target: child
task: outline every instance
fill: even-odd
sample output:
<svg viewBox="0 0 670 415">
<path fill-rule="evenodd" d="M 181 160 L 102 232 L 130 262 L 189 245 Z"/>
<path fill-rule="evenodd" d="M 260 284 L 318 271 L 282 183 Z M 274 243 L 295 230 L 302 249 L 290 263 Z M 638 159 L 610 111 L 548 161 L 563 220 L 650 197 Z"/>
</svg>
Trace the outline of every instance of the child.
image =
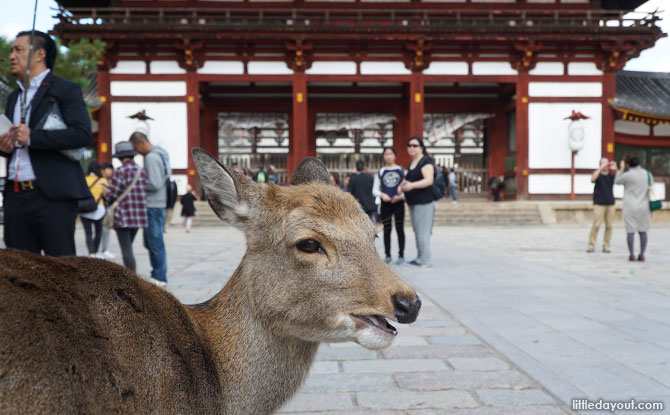
<svg viewBox="0 0 670 415">
<path fill-rule="evenodd" d="M 192 222 L 192 217 L 194 216 L 195 210 L 194 202 L 196 198 L 193 192 L 191 185 L 187 185 L 187 193 L 181 197 L 182 210 L 181 214 L 185 219 L 185 224 L 186 232 L 190 234 L 190 230 Z"/>
</svg>

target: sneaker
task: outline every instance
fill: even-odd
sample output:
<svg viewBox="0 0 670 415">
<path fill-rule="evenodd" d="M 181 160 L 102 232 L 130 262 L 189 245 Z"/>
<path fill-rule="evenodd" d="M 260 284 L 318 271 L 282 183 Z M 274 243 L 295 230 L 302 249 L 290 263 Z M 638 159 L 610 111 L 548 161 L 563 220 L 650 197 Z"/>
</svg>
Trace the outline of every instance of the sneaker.
<svg viewBox="0 0 670 415">
<path fill-rule="evenodd" d="M 397 265 L 403 265 L 405 262 L 404 258 L 400 257 L 395 261 L 396 266 Z"/>
<path fill-rule="evenodd" d="M 634 255 L 630 255 L 629 257 L 629 261 L 635 261 L 636 259 Z"/>
<path fill-rule="evenodd" d="M 104 251 L 100 254 L 103 258 L 107 259 L 111 259 L 110 260 L 115 258 L 115 255 L 109 251 Z"/>
<path fill-rule="evenodd" d="M 638 258 L 637 259 L 638 261 L 643 262 L 645 261 L 645 257 L 644 254 L 639 254 Z"/>
<path fill-rule="evenodd" d="M 386 264 L 390 264 L 392 262 L 392 258 L 390 257 L 386 257 L 384 260 L 384 261 Z"/>
<path fill-rule="evenodd" d="M 150 276 L 149 281 L 159 287 L 164 288 L 167 286 L 167 283 L 168 282 L 159 280 L 153 277 L 151 277 Z"/>
<path fill-rule="evenodd" d="M 608 248 L 603 248 L 603 253 L 611 253 L 611 250 Z"/>
<path fill-rule="evenodd" d="M 416 260 L 411 260 L 413 261 L 406 262 L 405 265 L 410 266 L 414 266 L 419 267 L 422 265 Z"/>
<path fill-rule="evenodd" d="M 588 248 L 586 252 L 588 253 L 592 253 L 594 252 L 594 248 Z"/>
</svg>

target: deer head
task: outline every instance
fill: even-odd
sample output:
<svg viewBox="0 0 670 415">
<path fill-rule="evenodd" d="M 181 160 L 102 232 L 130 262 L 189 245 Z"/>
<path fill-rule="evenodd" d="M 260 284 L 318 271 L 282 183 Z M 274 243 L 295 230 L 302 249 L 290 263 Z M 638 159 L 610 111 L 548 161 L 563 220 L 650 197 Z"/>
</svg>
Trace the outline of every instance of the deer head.
<svg viewBox="0 0 670 415">
<path fill-rule="evenodd" d="M 291 186 L 283 187 L 270 184 L 257 184 L 233 170 L 225 167 L 204 150 L 196 148 L 191 152 L 211 207 L 220 218 L 241 230 L 246 236 L 247 250 L 235 276 L 239 278 L 254 317 L 275 336 L 289 336 L 309 342 L 333 342 L 354 341 L 367 348 L 377 349 L 389 346 L 398 332 L 386 319 L 409 323 L 416 320 L 421 303 L 413 289 L 382 261 L 375 248 L 375 228 L 354 197 L 331 184 L 326 167 L 317 158 L 304 159 L 294 173 Z"/>
</svg>

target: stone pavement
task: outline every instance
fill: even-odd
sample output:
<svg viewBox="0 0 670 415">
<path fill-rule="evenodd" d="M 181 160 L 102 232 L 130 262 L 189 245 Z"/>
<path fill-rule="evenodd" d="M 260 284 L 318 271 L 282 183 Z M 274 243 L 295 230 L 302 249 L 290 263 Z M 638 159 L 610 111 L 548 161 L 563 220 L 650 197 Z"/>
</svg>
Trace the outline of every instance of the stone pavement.
<svg viewBox="0 0 670 415">
<path fill-rule="evenodd" d="M 480 227 L 436 227 L 432 239 L 434 267 L 429 269 L 394 268 L 418 289 L 424 303 L 418 322 L 409 326 L 399 325 L 399 334 L 393 346 L 383 351 L 370 351 L 351 343 L 321 346 L 313 371 L 296 397 L 281 412 L 294 415 L 323 414 L 338 415 L 499 414 L 570 414 L 571 399 L 661 401 L 670 406 L 670 254 L 670 227 L 652 229 L 646 263 L 628 263 L 623 228 L 615 227 L 612 254 L 585 253 L 588 229 L 576 226 L 558 225 L 520 228 Z M 169 290 L 185 303 L 197 303 L 212 297 L 225 283 L 243 255 L 244 239 L 240 232 L 228 227 L 196 228 L 190 235 L 174 225 L 166 233 L 169 267 Z M 149 274 L 148 258 L 139 234 L 134 244 L 140 276 Z M 407 259 L 414 258 L 414 237 L 407 227 Z M 77 231 L 78 248 L 84 248 L 82 231 Z M 113 238 L 112 249 L 118 256 L 118 245 Z"/>
</svg>

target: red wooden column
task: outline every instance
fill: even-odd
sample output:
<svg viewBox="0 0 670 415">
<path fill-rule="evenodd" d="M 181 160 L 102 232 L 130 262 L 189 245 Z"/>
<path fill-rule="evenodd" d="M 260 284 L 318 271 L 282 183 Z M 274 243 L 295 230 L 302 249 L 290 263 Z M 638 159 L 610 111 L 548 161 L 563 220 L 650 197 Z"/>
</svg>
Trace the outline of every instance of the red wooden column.
<svg viewBox="0 0 670 415">
<path fill-rule="evenodd" d="M 108 70 L 103 70 L 99 69 L 97 75 L 97 80 L 99 100 L 103 103 L 98 113 L 98 132 L 97 155 L 98 162 L 111 162 L 113 150 L 111 144 L 111 110 L 110 87 L 110 79 Z"/>
<path fill-rule="evenodd" d="M 211 101 L 201 102 L 201 146 L 212 155 L 218 157 L 218 114 Z"/>
<path fill-rule="evenodd" d="M 516 89 L 516 190 L 516 194 L 517 200 L 524 200 L 528 199 L 528 179 L 529 165 L 528 161 L 529 151 L 528 146 L 529 142 L 528 131 L 528 93 L 529 75 L 525 72 L 519 72 Z"/>
<path fill-rule="evenodd" d="M 605 72 L 603 76 L 602 113 L 602 157 L 606 157 L 610 160 L 614 160 L 614 148 L 615 136 L 614 129 L 615 117 L 614 112 L 610 105 L 610 103 L 614 100 L 616 91 L 616 76 L 614 72 Z"/>
<path fill-rule="evenodd" d="M 397 163 L 404 166 L 408 165 L 411 160 L 406 150 L 406 145 L 408 137 L 416 136 L 423 137 L 424 133 L 423 125 L 425 106 L 424 83 L 424 79 L 421 72 L 413 72 L 410 77 L 409 89 L 408 116 L 406 120 L 407 137 L 398 137 L 398 141 L 394 137 L 394 144 L 398 153 Z"/>
<path fill-rule="evenodd" d="M 315 156 L 310 150 L 308 116 L 307 87 L 306 75 L 300 71 L 296 71 L 293 76 L 292 99 L 292 113 L 290 125 L 289 150 L 287 161 L 287 175 L 290 176 L 302 159 L 308 156 Z"/>
<path fill-rule="evenodd" d="M 396 118 L 393 129 L 393 145 L 397 153 L 396 163 L 401 166 L 406 167 L 408 166 L 411 160 L 407 151 L 407 141 L 410 136 L 409 133 L 409 118 L 408 111 L 395 112 L 394 114 Z"/>
<path fill-rule="evenodd" d="M 186 74 L 187 98 L 186 96 L 187 108 L 188 160 L 187 168 L 188 176 L 188 183 L 196 189 L 197 189 L 198 182 L 195 166 L 192 158 L 190 152 L 192 148 L 200 146 L 200 104 L 199 85 L 196 70 L 188 70 Z"/>
<path fill-rule="evenodd" d="M 505 107 L 505 103 L 501 103 L 495 110 L 494 117 L 486 122 L 490 122 L 490 127 L 488 130 L 490 134 L 488 145 L 489 173 L 489 177 L 496 177 L 504 174 L 505 170 L 505 161 L 508 151 L 508 116 Z"/>
</svg>

